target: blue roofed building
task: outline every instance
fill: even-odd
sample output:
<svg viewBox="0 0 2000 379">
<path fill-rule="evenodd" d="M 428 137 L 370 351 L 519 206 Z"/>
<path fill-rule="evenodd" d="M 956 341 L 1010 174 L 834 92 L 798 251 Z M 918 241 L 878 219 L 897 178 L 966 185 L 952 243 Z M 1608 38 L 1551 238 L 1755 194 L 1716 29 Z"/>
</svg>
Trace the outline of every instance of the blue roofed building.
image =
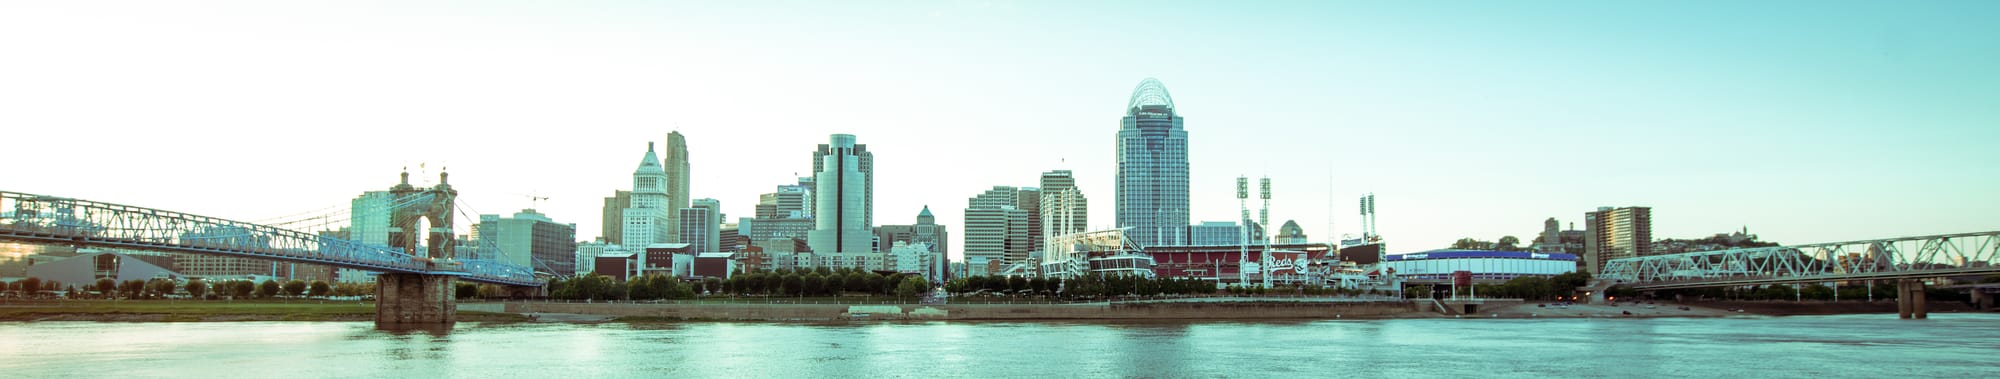
<svg viewBox="0 0 2000 379">
<path fill-rule="evenodd" d="M 1416 283 L 1449 283 L 1454 271 L 1469 271 L 1477 283 L 1498 283 L 1524 276 L 1551 277 L 1575 271 L 1578 257 L 1572 254 L 1481 250 L 1432 250 L 1423 252 L 1388 255 L 1383 264 L 1404 281 Z"/>
</svg>

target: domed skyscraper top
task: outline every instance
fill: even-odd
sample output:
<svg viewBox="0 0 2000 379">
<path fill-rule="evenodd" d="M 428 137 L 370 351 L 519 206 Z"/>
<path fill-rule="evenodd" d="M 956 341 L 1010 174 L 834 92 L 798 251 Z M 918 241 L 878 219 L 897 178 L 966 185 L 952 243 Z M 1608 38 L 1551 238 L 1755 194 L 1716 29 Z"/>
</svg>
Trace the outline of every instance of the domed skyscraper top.
<svg viewBox="0 0 2000 379">
<path fill-rule="evenodd" d="M 1301 228 L 1295 221 L 1287 220 L 1281 227 L 1278 234 L 1273 242 L 1280 244 L 1300 244 L 1307 243 L 1306 236 Z"/>
<path fill-rule="evenodd" d="M 1174 114 L 1174 104 L 1168 91 L 1160 81 L 1154 78 L 1145 78 L 1134 90 L 1128 102 L 1128 115 L 1136 116 L 1144 113 L 1164 115 L 1170 117 Z"/>
</svg>

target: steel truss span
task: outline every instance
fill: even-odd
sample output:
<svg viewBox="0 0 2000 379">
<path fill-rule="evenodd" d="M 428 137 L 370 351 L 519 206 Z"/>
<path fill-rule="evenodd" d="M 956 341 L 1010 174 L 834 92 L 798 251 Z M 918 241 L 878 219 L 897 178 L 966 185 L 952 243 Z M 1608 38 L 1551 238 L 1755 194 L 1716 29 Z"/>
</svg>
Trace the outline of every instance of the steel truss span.
<svg viewBox="0 0 2000 379">
<path fill-rule="evenodd" d="M 230 256 L 316 264 L 389 273 L 409 273 L 459 276 L 460 280 L 507 285 L 541 286 L 529 268 L 488 260 L 435 260 L 409 254 L 399 248 L 364 244 L 342 239 L 270 226 L 156 209 L 60 197 L 0 191 L 0 239 L 32 243 L 56 244 Z"/>
<path fill-rule="evenodd" d="M 1600 277 L 1619 281 L 1636 289 L 1661 289 L 1885 279 L 1922 278 L 2000 273 L 2000 231 L 1909 237 L 1789 246 L 1736 249 L 1617 259 L 1608 261 Z"/>
</svg>

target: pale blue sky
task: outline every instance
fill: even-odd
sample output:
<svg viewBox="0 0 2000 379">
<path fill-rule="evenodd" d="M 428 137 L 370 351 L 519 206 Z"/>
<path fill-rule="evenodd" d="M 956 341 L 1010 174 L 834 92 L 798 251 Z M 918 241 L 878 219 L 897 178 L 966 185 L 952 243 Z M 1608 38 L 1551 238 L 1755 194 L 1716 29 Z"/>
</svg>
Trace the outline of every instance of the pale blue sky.
<svg viewBox="0 0 2000 379">
<path fill-rule="evenodd" d="M 1656 237 L 1696 237 L 1746 226 L 1768 239 L 1796 243 L 2000 229 L 2000 150 L 2000 3 L 1987 1 L 1407 2 L 531 2 L 245 2 L 11 2 L 0 5 L 0 137 L 9 153 L 0 189 L 69 196 L 252 220 L 344 205 L 359 192 L 388 187 L 403 164 L 448 164 L 468 206 L 485 214 L 527 207 L 526 192 L 551 196 L 542 211 L 579 227 L 579 240 L 597 236 L 600 198 L 624 187 L 646 143 L 677 129 L 687 135 L 694 164 L 693 196 L 719 199 L 730 217 L 748 216 L 758 194 L 808 171 L 812 147 L 834 133 L 855 133 L 878 157 L 877 223 L 908 223 L 925 204 L 956 231 L 966 199 L 993 185 L 1032 186 L 1041 170 L 1075 170 L 1097 225 L 1112 225 L 1113 137 L 1128 93 L 1145 76 L 1163 80 L 1188 121 L 1195 220 L 1230 220 L 1237 213 L 1230 188 L 1236 175 L 1270 175 L 1277 185 L 1274 220 L 1296 219 L 1316 241 L 1326 239 L 1329 202 L 1340 234 L 1356 232 L 1355 197 L 1371 190 L 1379 196 L 1381 229 L 1396 253 L 1440 247 L 1459 237 L 1533 236 L 1548 216 L 1570 223 L 1601 204 L 1654 206 Z"/>
</svg>

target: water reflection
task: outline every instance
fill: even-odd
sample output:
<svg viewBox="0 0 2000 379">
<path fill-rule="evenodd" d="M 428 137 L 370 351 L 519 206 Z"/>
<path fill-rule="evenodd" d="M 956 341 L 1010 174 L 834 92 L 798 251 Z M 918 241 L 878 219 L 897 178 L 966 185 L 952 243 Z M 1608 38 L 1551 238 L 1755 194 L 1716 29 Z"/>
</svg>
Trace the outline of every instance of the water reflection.
<svg viewBox="0 0 2000 379">
<path fill-rule="evenodd" d="M 454 325 L 441 324 L 376 324 L 375 329 L 394 336 L 406 336 L 414 334 L 420 334 L 432 336 L 445 336 L 451 333 L 455 327 Z"/>
<path fill-rule="evenodd" d="M 451 329 L 423 328 L 376 329 L 371 323 L 260 322 L 227 323 L 0 323 L 0 377 L 216 376 L 233 377 L 265 373 L 298 373 L 301 359 L 313 362 L 307 376 L 378 377 L 568 376 L 833 377 L 1086 377 L 1119 376 L 1178 377 L 1462 376 L 1714 377 L 1758 373 L 1783 376 L 1968 377 L 1991 372 L 1990 352 L 2000 348 L 2000 314 L 1944 314 L 1924 322 L 1898 321 L 1893 315 L 1732 319 L 1635 320 L 1397 320 L 1243 323 L 1136 322 L 981 323 L 929 322 L 836 324 L 745 323 L 598 324 L 462 323 Z"/>
</svg>

